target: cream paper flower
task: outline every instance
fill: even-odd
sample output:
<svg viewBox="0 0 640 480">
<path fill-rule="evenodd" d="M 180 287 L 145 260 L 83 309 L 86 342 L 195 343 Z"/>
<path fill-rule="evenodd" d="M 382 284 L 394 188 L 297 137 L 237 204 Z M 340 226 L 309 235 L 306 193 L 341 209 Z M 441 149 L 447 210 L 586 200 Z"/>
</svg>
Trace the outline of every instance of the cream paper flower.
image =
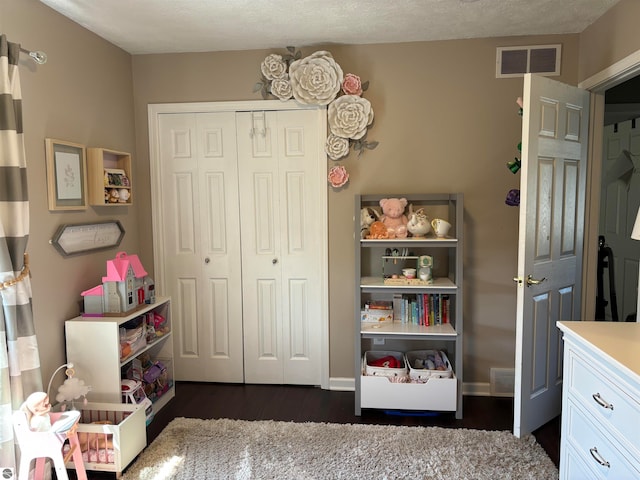
<svg viewBox="0 0 640 480">
<path fill-rule="evenodd" d="M 326 105 L 333 101 L 340 90 L 343 80 L 343 72 L 341 68 L 334 60 L 330 52 L 324 51 L 318 51 L 305 58 L 294 61 L 289 68 L 289 74 L 294 98 L 299 102 L 305 104 L 322 105 Z"/>
<path fill-rule="evenodd" d="M 291 84 L 288 78 L 284 77 L 285 78 L 278 78 L 273 80 L 271 84 L 271 93 L 281 100 L 284 101 L 289 100 L 293 95 Z"/>
<path fill-rule="evenodd" d="M 328 105 L 328 121 L 331 133 L 340 137 L 353 139 L 356 140 L 361 138 L 366 134 L 367 126 L 372 123 L 374 115 L 370 102 L 366 99 L 355 95 L 343 95 Z"/>
<path fill-rule="evenodd" d="M 333 134 L 329 134 L 326 141 L 325 146 L 325 151 L 329 157 L 333 160 L 337 160 L 348 155 L 349 151 L 349 139 L 340 137 Z"/>
<path fill-rule="evenodd" d="M 285 77 L 287 73 L 287 64 L 283 59 L 281 55 L 275 54 L 269 54 L 264 60 L 261 64 L 261 71 L 264 76 L 267 80 L 272 80 Z"/>
</svg>

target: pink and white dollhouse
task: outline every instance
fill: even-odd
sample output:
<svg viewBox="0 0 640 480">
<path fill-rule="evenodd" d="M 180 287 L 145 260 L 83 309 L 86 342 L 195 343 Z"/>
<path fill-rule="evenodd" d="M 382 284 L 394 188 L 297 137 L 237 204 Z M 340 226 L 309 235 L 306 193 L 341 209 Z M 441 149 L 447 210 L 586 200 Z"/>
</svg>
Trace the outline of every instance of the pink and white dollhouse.
<svg viewBox="0 0 640 480">
<path fill-rule="evenodd" d="M 137 255 L 128 255 L 124 252 L 117 252 L 115 259 L 106 261 L 106 276 L 102 277 L 102 284 L 85 291 L 81 294 L 84 298 L 84 316 L 117 315 L 126 314 L 133 311 L 141 305 L 146 303 L 146 298 L 145 279 L 147 273 L 143 267 Z"/>
</svg>

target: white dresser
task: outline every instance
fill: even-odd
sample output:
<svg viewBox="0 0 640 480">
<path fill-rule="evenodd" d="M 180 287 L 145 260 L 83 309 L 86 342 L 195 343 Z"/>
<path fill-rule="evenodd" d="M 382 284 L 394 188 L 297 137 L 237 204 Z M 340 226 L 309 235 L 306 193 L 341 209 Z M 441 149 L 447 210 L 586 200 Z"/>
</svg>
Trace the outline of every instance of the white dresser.
<svg viewBox="0 0 640 480">
<path fill-rule="evenodd" d="M 564 356 L 560 466 L 560 479 L 609 479 L 613 480 L 640 479 L 640 323 L 596 322 L 558 322 L 558 326 L 564 334 Z"/>
</svg>

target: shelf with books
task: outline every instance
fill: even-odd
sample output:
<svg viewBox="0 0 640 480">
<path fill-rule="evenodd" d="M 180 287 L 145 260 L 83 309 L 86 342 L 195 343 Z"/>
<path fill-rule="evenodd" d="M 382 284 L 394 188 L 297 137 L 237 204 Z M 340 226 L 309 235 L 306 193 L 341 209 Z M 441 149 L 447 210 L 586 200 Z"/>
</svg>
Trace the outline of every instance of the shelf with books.
<svg viewBox="0 0 640 480">
<path fill-rule="evenodd" d="M 362 408 L 381 408 L 455 412 L 456 418 L 462 419 L 463 327 L 463 278 L 462 274 L 463 246 L 463 194 L 458 194 L 397 195 L 406 199 L 414 212 L 422 209 L 430 219 L 440 218 L 448 221 L 452 226 L 447 238 L 437 238 L 433 235 L 420 238 L 360 239 L 361 225 L 355 221 L 356 319 L 355 361 L 356 375 L 355 413 L 360 416 Z M 430 379 L 422 384 L 408 383 L 411 379 L 374 378 L 367 374 L 365 360 L 367 351 L 392 351 L 403 352 L 434 349 L 443 349 L 451 362 L 453 376 L 446 379 Z M 379 209 L 379 201 L 391 195 L 355 195 L 355 219 L 363 208 Z M 423 258 L 427 261 L 428 275 L 420 275 L 420 266 L 424 267 Z M 385 308 L 390 308 L 392 313 L 386 314 Z"/>
</svg>

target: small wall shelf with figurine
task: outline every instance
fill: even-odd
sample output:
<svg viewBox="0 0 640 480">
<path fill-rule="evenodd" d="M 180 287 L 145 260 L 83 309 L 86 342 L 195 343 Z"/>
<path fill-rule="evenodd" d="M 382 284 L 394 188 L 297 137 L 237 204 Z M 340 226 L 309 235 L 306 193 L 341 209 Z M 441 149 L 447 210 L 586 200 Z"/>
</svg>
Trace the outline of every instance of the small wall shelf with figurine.
<svg viewBox="0 0 640 480">
<path fill-rule="evenodd" d="M 132 166 L 131 157 L 129 153 L 103 148 L 88 148 L 88 178 L 89 204 L 93 206 L 114 206 L 131 205 L 133 201 L 132 188 Z"/>
</svg>

